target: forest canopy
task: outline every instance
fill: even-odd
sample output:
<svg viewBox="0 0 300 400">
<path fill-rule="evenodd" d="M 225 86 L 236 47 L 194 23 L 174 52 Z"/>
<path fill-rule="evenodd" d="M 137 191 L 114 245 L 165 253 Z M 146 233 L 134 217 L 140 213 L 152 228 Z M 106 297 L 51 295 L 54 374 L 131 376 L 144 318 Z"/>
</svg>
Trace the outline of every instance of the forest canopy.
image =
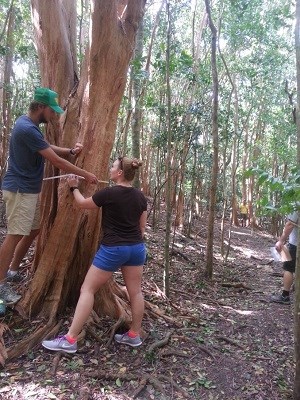
<svg viewBox="0 0 300 400">
<path fill-rule="evenodd" d="M 296 163 L 296 128 L 294 119 L 296 87 L 295 56 L 293 35 L 295 10 L 292 1 L 231 1 L 214 2 L 212 17 L 217 27 L 218 41 L 217 63 L 219 79 L 219 168 L 217 202 L 221 207 L 224 201 L 231 205 L 233 173 L 237 182 L 234 195 L 240 200 L 245 196 L 255 203 L 267 194 L 267 203 L 275 208 L 282 199 L 264 188 L 249 189 L 249 179 L 243 175 L 250 168 L 258 168 L 270 175 L 284 180 Z M 210 116 L 211 110 L 212 86 L 210 50 L 210 32 L 208 28 L 204 1 L 170 1 L 171 30 L 169 67 L 171 96 L 172 164 L 175 179 L 182 182 L 186 204 L 191 203 L 193 189 L 200 201 L 195 204 L 197 210 L 205 208 L 209 187 L 212 149 Z M 165 87 L 167 35 L 167 17 L 163 1 L 147 1 L 140 43 L 130 64 L 127 86 L 119 113 L 114 153 L 127 153 L 132 151 L 132 136 L 135 106 L 141 110 L 140 149 L 147 166 L 143 178 L 144 191 L 152 196 L 164 181 L 167 141 L 167 101 Z M 1 123 L 7 136 L 14 120 L 26 110 L 35 86 L 40 85 L 39 65 L 34 43 L 29 0 L 16 1 L 2 0 L 0 8 L 1 39 L 0 46 L 2 108 Z M 90 5 L 88 1 L 77 2 L 77 49 L 79 74 L 88 37 Z M 6 154 L 2 154 L 2 170 L 5 166 Z M 258 202 L 257 215 L 262 204 Z"/>
</svg>

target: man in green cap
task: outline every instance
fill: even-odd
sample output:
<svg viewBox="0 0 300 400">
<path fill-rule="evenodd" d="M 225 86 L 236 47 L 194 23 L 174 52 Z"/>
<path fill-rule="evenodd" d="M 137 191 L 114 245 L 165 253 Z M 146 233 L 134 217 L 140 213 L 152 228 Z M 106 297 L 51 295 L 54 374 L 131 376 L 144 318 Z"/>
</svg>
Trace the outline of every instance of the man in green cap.
<svg viewBox="0 0 300 400">
<path fill-rule="evenodd" d="M 16 271 L 8 271 L 11 263 L 16 269 L 39 231 L 40 221 L 40 204 L 39 195 L 42 186 L 45 158 L 57 168 L 66 172 L 81 176 L 89 183 L 97 184 L 97 177 L 93 174 L 80 168 L 63 158 L 70 155 L 76 156 L 82 149 L 82 145 L 78 143 L 71 149 L 50 145 L 45 139 L 39 127 L 40 123 L 48 123 L 57 114 L 63 114 L 63 109 L 59 106 L 57 93 L 47 88 L 36 88 L 34 98 L 30 105 L 28 114 L 18 118 L 12 130 L 9 148 L 8 168 L 2 182 L 3 199 L 6 205 L 7 229 L 7 235 L 0 249 L 0 297 L 6 304 L 11 305 L 20 300 L 21 296 L 11 289 L 7 280 L 13 280 Z"/>
</svg>

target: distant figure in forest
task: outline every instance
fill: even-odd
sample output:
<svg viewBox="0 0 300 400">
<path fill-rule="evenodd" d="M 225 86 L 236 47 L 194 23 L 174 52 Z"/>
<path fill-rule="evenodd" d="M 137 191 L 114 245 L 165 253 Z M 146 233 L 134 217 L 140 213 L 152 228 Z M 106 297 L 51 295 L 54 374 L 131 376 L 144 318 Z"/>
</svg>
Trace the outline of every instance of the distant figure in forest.
<svg viewBox="0 0 300 400">
<path fill-rule="evenodd" d="M 140 335 L 142 320 L 144 312 L 144 301 L 141 288 L 143 269 L 146 257 L 146 250 L 143 238 L 147 219 L 147 201 L 142 192 L 131 185 L 136 171 L 142 164 L 136 159 L 132 159 L 125 157 L 119 157 L 113 164 L 110 170 L 110 179 L 117 184 L 98 191 L 91 197 L 85 199 L 78 189 L 79 182 L 77 177 L 67 180 L 71 191 L 78 206 L 83 209 L 95 209 L 102 208 L 102 230 L 103 236 L 100 247 L 96 254 L 84 280 L 72 323 L 66 335 L 57 337 L 52 340 L 45 340 L 41 343 L 46 349 L 73 353 L 77 352 L 77 338 L 93 309 L 95 293 L 111 278 L 113 273 L 120 269 L 128 292 L 131 308 L 132 320 L 129 331 L 123 334 L 115 334 L 114 338 L 116 342 L 134 347 L 140 346 L 142 342 Z"/>
<path fill-rule="evenodd" d="M 283 277 L 283 290 L 281 294 L 271 296 L 271 301 L 274 302 L 284 304 L 290 304 L 290 293 L 291 287 L 293 283 L 293 275 L 295 271 L 296 263 L 297 244 L 298 238 L 298 234 L 299 212 L 293 212 L 292 214 L 288 215 L 286 224 L 285 225 L 282 234 L 276 243 L 275 247 L 278 252 L 282 251 L 286 241 L 288 241 L 287 247 L 291 257 L 291 261 L 283 261 L 283 268 L 284 272 Z"/>
<path fill-rule="evenodd" d="M 241 223 L 242 227 L 245 226 L 245 227 L 247 226 L 248 216 L 248 207 L 245 200 L 243 200 L 240 206 L 240 211 Z"/>
<path fill-rule="evenodd" d="M 17 268 L 39 231 L 40 223 L 40 195 L 43 179 L 45 158 L 56 167 L 69 173 L 74 173 L 83 177 L 90 183 L 97 183 L 97 177 L 93 174 L 73 165 L 72 163 L 61 157 L 74 156 L 81 152 L 82 146 L 79 142 L 71 149 L 50 145 L 45 139 L 39 127 L 40 123 L 48 123 L 58 114 L 64 113 L 58 104 L 57 100 L 58 94 L 48 88 L 36 88 L 33 100 L 30 104 L 28 114 L 18 118 L 13 128 L 10 139 L 9 150 L 8 167 L 2 182 L 3 199 L 6 206 L 7 228 L 7 234 L 0 250 L 0 298 L 8 305 L 12 305 L 19 301 L 21 296 L 12 289 L 7 281 L 17 281 Z M 11 263 L 13 268 L 9 270 Z"/>
</svg>

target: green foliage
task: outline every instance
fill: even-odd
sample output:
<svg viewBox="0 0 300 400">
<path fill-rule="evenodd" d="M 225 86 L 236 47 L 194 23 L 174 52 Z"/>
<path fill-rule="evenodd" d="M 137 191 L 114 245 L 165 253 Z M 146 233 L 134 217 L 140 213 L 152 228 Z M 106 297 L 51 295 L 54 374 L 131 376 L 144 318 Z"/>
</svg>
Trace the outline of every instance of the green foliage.
<svg viewBox="0 0 300 400">
<path fill-rule="evenodd" d="M 143 65 L 146 60 L 146 57 L 140 56 L 136 56 L 131 62 L 131 69 L 132 75 L 134 80 L 140 80 L 149 79 L 149 75 L 146 70 L 143 69 Z"/>
<path fill-rule="evenodd" d="M 13 84 L 11 79 L 11 84 L 5 88 L 11 90 L 11 99 L 15 99 L 12 111 L 12 116 L 13 120 L 27 111 L 28 105 L 28 100 L 32 95 L 35 86 L 40 84 L 40 76 L 37 56 L 33 41 L 33 28 L 31 18 L 30 2 L 27 0 L 21 0 L 17 2 L 13 2 L 15 19 L 14 20 L 14 27 L 12 40 L 12 44 L 8 48 L 7 39 L 7 27 L 6 18 L 12 1 L 2 1 L 0 7 L 0 24 L 2 33 L 0 47 L 0 62 L 4 66 L 5 58 L 9 52 L 13 52 Z"/>
<path fill-rule="evenodd" d="M 219 181 L 217 198 L 223 202 L 222 174 L 225 169 L 224 193 L 230 197 L 233 160 L 236 164 L 237 190 L 239 194 L 243 175 L 244 144 L 247 143 L 247 165 L 266 173 L 267 177 L 259 176 L 258 189 L 254 194 L 258 207 L 264 206 L 264 210 L 278 209 L 282 201 L 289 202 L 298 195 L 298 189 L 283 188 L 280 181 L 270 178 L 273 170 L 278 171 L 278 176 L 283 176 L 285 167 L 291 169 L 290 162 L 296 158 L 296 128 L 293 122 L 292 113 L 295 101 L 294 40 L 293 36 L 294 6 L 289 0 L 225 0 L 212 3 L 212 16 L 218 30 L 218 45 L 223 58 L 217 53 L 217 61 L 219 80 Z M 202 24 L 205 6 L 204 2 L 179 1 L 171 0 L 169 4 L 171 16 L 170 61 L 169 69 L 171 92 L 171 114 L 172 150 L 175 156 L 174 170 L 183 171 L 184 188 L 188 197 L 194 184 L 201 186 L 204 207 L 209 197 L 210 174 L 212 162 L 211 121 L 212 80 L 211 67 L 211 33 L 206 23 Z M 160 174 L 164 174 L 167 138 L 168 107 L 166 93 L 166 71 L 167 31 L 168 21 L 165 7 L 163 7 L 152 48 L 149 73 L 145 69 L 155 20 L 158 9 L 158 2 L 150 2 L 147 6 L 144 22 L 143 51 L 131 61 L 129 76 L 137 87 L 144 85 L 141 105 L 143 113 L 143 145 L 150 148 L 159 157 L 150 168 L 154 171 L 158 162 L 162 163 L 158 168 Z M 34 87 L 40 84 L 38 60 L 33 41 L 33 30 L 29 0 L 14 1 L 16 12 L 16 28 L 14 32 L 14 80 L 10 87 L 14 98 L 13 119 L 25 112 Z M 131 118 L 134 107 L 129 89 L 123 99 L 118 126 L 123 133 L 125 122 Z M 0 7 L 0 25 L 2 33 L 11 0 L 2 0 Z M 0 60 L 2 63 L 8 51 L 4 31 L 0 45 Z M 237 109 L 229 76 L 237 87 Z M 84 12 L 86 28 L 88 28 L 89 5 Z M 232 158 L 232 143 L 236 143 L 236 160 Z M 150 177 L 154 188 L 157 173 Z M 129 125 L 128 148 L 131 144 L 130 126 Z M 187 202 L 193 203 L 194 199 L 187 198 Z M 285 93 L 288 86 L 290 97 Z M 82 12 L 79 3 L 77 12 Z"/>
<path fill-rule="evenodd" d="M 300 210 L 300 171 L 297 167 L 292 169 L 286 180 L 275 177 L 260 169 L 256 168 L 252 168 L 246 172 L 245 176 L 257 175 L 257 185 L 263 189 L 261 196 L 257 203 L 260 209 L 262 209 L 264 214 L 276 213 L 284 215 L 296 210 Z M 271 202 L 270 197 L 271 199 L 270 193 L 272 195 L 276 194 L 277 203 Z"/>
<path fill-rule="evenodd" d="M 188 390 L 192 391 L 196 390 L 200 387 L 204 387 L 206 389 L 215 389 L 216 387 L 217 386 L 213 384 L 213 382 L 208 379 L 205 374 L 203 374 L 199 372 L 197 372 L 198 376 L 194 381 L 190 382 L 190 389 Z"/>
</svg>

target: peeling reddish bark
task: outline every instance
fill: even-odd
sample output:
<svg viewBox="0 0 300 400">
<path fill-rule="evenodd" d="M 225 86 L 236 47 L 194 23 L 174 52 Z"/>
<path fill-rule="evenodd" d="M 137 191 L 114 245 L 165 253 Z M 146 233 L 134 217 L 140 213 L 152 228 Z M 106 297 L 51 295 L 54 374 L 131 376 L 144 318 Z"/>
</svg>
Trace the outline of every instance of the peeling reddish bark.
<svg viewBox="0 0 300 400">
<path fill-rule="evenodd" d="M 42 85 L 51 87 L 60 94 L 59 102 L 67 108 L 59 123 L 47 128 L 47 137 L 51 143 L 72 147 L 77 140 L 83 142 L 84 148 L 76 162 L 78 166 L 95 173 L 100 180 L 107 180 L 108 163 L 114 140 L 118 111 L 125 87 L 129 62 L 134 48 L 135 37 L 145 4 L 145 0 L 128 0 L 124 11 L 124 1 L 120 2 L 113 0 L 92 1 L 92 9 L 90 31 L 90 41 L 86 54 L 80 79 L 77 75 L 75 44 L 76 3 L 72 0 L 52 0 L 50 8 L 48 0 L 31 0 L 35 34 L 41 69 Z M 100 230 L 99 225 L 99 212 L 78 210 L 73 205 L 73 200 L 65 183 L 57 180 L 45 183 L 43 189 L 43 227 L 37 245 L 35 261 L 35 274 L 23 300 L 20 304 L 28 315 L 40 314 L 50 319 L 55 319 L 58 313 L 62 313 L 68 305 L 74 305 L 77 300 L 81 284 L 98 246 Z M 122 311 L 109 283 L 97 296 L 99 307 L 96 302 L 96 309 L 117 318 Z M 97 189 L 82 182 L 83 195 L 89 196 Z M 55 175 L 59 172 L 47 165 L 46 174 Z M 120 9 L 124 12 L 121 21 L 119 17 Z"/>
</svg>

